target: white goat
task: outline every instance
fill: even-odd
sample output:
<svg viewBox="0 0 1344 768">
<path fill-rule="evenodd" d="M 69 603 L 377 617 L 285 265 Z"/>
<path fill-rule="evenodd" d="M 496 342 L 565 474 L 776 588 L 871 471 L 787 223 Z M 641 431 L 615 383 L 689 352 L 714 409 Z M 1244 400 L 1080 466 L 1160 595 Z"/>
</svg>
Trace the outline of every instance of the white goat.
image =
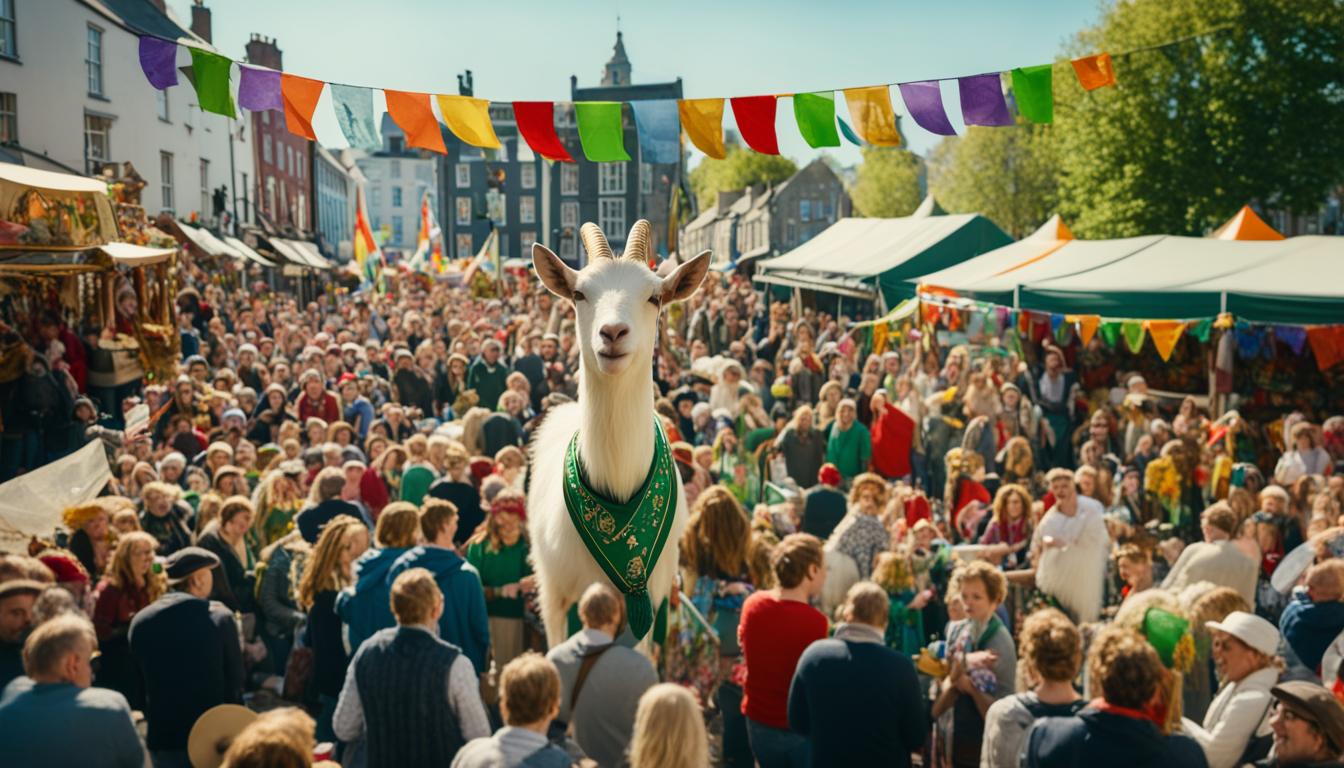
<svg viewBox="0 0 1344 768">
<path fill-rule="evenodd" d="M 579 232 L 590 261 L 580 272 L 570 268 L 540 242 L 533 246 L 533 261 L 540 280 L 556 296 L 574 302 L 580 350 L 579 402 L 556 407 L 547 415 L 532 442 L 528 510 L 531 557 L 538 584 L 540 610 L 551 647 L 567 638 L 567 611 L 591 583 L 609 580 L 586 548 L 566 509 L 563 486 L 565 458 L 570 440 L 577 430 L 579 460 L 591 488 L 611 500 L 625 502 L 641 488 L 653 462 L 654 445 L 652 360 L 660 308 L 695 293 L 707 273 L 711 253 L 706 250 L 660 279 L 648 266 L 650 223 L 641 219 L 632 226 L 623 255 L 617 260 L 599 227 L 587 222 Z M 680 477 L 676 477 L 676 510 L 666 545 L 650 573 L 647 585 L 654 613 L 671 590 L 678 559 L 678 543 L 689 517 Z"/>
</svg>

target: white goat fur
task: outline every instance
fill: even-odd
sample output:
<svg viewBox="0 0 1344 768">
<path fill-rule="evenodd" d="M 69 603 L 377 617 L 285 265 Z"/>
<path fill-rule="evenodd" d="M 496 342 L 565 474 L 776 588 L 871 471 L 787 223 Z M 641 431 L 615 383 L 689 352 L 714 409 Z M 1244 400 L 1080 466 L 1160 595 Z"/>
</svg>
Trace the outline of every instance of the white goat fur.
<svg viewBox="0 0 1344 768">
<path fill-rule="evenodd" d="M 549 645 L 553 647 L 567 638 L 567 610 L 593 582 L 611 583 L 585 547 L 565 507 L 562 485 L 566 450 L 572 435 L 579 431 L 579 459 L 591 487 L 609 499 L 627 501 L 642 485 L 652 464 L 654 433 L 652 358 L 661 306 L 686 298 L 698 289 L 707 271 L 710 254 L 707 250 L 661 278 L 647 267 L 648 221 L 636 221 L 621 259 L 614 259 L 599 228 L 589 223 L 583 227 L 583 240 L 590 257 L 587 266 L 578 272 L 567 267 L 546 247 L 535 243 L 533 257 L 539 278 L 555 295 L 575 303 L 577 340 L 580 346 L 579 402 L 556 407 L 547 415 L 531 443 L 528 519 L 532 563 L 538 584 L 540 609 Z M 647 581 L 654 613 L 671 590 L 678 563 L 678 545 L 689 516 L 684 492 L 678 475 L 676 508 L 667 542 Z M 628 332 L 615 343 L 602 336 L 602 330 L 615 324 L 628 325 Z M 615 351 L 616 359 L 599 353 Z"/>
</svg>

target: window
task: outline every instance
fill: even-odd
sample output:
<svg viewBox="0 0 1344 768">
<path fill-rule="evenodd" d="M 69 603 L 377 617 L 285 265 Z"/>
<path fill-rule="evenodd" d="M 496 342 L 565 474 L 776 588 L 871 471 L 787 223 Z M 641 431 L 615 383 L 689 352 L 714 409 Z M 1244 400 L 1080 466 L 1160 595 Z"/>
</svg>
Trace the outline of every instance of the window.
<svg viewBox="0 0 1344 768">
<path fill-rule="evenodd" d="M 162 121 L 169 122 L 169 105 L 167 91 L 166 89 L 160 90 L 156 90 L 156 105 L 158 118 Z"/>
<path fill-rule="evenodd" d="M 14 0 L 0 0 L 0 56 L 13 58 L 17 58 Z"/>
<path fill-rule="evenodd" d="M 623 194 L 626 190 L 626 162 L 616 162 L 599 164 L 599 194 Z"/>
<path fill-rule="evenodd" d="M 375 233 L 381 233 L 382 229 L 383 229 L 381 217 L 376 215 L 372 217 L 372 221 L 371 226 Z"/>
<path fill-rule="evenodd" d="M 599 198 L 599 225 L 603 232 L 610 233 L 624 233 L 626 229 L 626 221 L 625 200 L 621 198 Z"/>
<path fill-rule="evenodd" d="M 566 235 L 561 238 L 559 256 L 564 260 L 572 262 L 576 259 L 576 241 L 574 235 Z"/>
<path fill-rule="evenodd" d="M 0 93 L 0 144 L 17 143 L 18 139 L 17 130 L 17 124 L 16 93 Z"/>
<path fill-rule="evenodd" d="M 536 189 L 536 166 L 531 164 L 526 164 L 521 167 L 520 172 L 520 182 L 522 189 Z"/>
<path fill-rule="evenodd" d="M 286 145 L 287 172 L 291 174 L 295 173 L 294 153 L 292 145 Z"/>
<path fill-rule="evenodd" d="M 531 224 L 536 222 L 536 198 L 531 196 L 524 196 L 520 198 L 519 223 L 526 224 Z"/>
<path fill-rule="evenodd" d="M 472 201 L 470 196 L 460 196 L 456 198 L 456 211 L 455 222 L 460 225 L 466 225 L 471 223 L 472 219 Z"/>
<path fill-rule="evenodd" d="M 243 216 L 243 221 L 251 221 L 248 207 L 249 203 L 248 196 L 249 192 L 248 179 L 248 175 L 244 172 L 241 176 L 241 183 L 239 188 L 242 192 Z"/>
<path fill-rule="evenodd" d="M 560 222 L 562 227 L 579 227 L 579 202 L 563 202 L 561 205 L 561 220 Z"/>
<path fill-rule="evenodd" d="M 161 188 L 162 208 L 166 210 L 175 210 L 173 188 L 173 154 L 166 152 L 160 152 L 160 158 Z"/>
<path fill-rule="evenodd" d="M 579 192 L 579 169 L 577 164 L 569 163 L 561 165 L 561 195 L 577 195 Z"/>
<path fill-rule="evenodd" d="M 90 95 L 102 97 L 103 93 L 103 30 L 90 24 L 87 29 L 86 63 L 87 89 Z"/>
<path fill-rule="evenodd" d="M 402 188 L 398 186 L 394 186 L 391 190 L 391 203 L 393 208 L 402 208 Z"/>
<path fill-rule="evenodd" d="M 277 201 L 276 197 L 277 193 L 276 179 L 272 176 L 267 176 L 265 186 L 266 193 L 265 204 L 265 209 L 273 218 L 277 210 Z"/>
<path fill-rule="evenodd" d="M 392 241 L 397 244 L 401 244 L 403 241 L 404 228 L 403 227 L 403 217 L 399 216 L 395 216 L 391 218 L 392 224 Z"/>
<path fill-rule="evenodd" d="M 388 144 L 389 152 L 395 154 L 401 154 L 404 150 L 404 141 L 402 137 L 388 137 Z"/>
<path fill-rule="evenodd" d="M 200 213 L 203 218 L 210 219 L 214 216 L 209 179 L 209 160 L 201 157 L 200 162 Z"/>
<path fill-rule="evenodd" d="M 371 206 L 375 208 L 382 208 L 382 188 L 379 186 L 374 186 L 369 189 Z"/>
<path fill-rule="evenodd" d="M 643 194 L 651 194 L 653 191 L 653 166 L 641 163 L 639 167 L 640 173 L 640 192 Z"/>
<path fill-rule="evenodd" d="M 432 180 L 432 176 L 433 166 L 428 163 L 417 163 L 415 167 L 415 178 L 419 181 L 429 184 Z"/>
<path fill-rule="evenodd" d="M 110 159 L 110 138 L 111 118 L 97 115 L 85 114 L 85 141 L 86 171 L 91 174 L 96 174 L 101 164 Z"/>
<path fill-rule="evenodd" d="M 261 112 L 261 121 L 263 125 L 268 126 L 270 125 L 270 110 L 265 110 Z"/>
<path fill-rule="evenodd" d="M 471 182 L 470 165 L 466 163 L 457 163 L 455 166 L 455 185 L 460 188 L 465 188 L 470 186 Z"/>
<path fill-rule="evenodd" d="M 522 230 L 520 233 L 520 244 L 522 251 L 522 256 L 526 257 L 530 255 L 532 246 L 537 240 L 537 234 L 535 230 Z"/>
<path fill-rule="evenodd" d="M 811 216 L 811 201 L 805 199 L 800 201 L 799 205 L 800 209 L 800 220 L 805 222 L 810 220 Z"/>
<path fill-rule="evenodd" d="M 296 176 L 301 179 L 305 177 L 305 164 L 302 150 L 295 153 Z"/>
<path fill-rule="evenodd" d="M 268 134 L 263 137 L 262 152 L 264 162 L 269 164 L 273 163 L 273 152 L 272 137 Z"/>
<path fill-rule="evenodd" d="M 472 241 L 472 235 L 468 233 L 465 233 L 456 235 L 456 257 L 460 259 L 470 258 L 473 254 Z"/>
<path fill-rule="evenodd" d="M 390 177 L 396 179 L 401 178 L 401 161 L 395 159 L 390 161 Z"/>
</svg>

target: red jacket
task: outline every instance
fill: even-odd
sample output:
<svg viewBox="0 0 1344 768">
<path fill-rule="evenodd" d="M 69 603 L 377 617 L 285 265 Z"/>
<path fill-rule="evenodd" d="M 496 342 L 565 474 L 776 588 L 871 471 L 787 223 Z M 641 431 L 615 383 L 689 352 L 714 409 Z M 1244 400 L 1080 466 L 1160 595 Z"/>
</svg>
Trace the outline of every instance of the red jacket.
<svg viewBox="0 0 1344 768">
<path fill-rule="evenodd" d="M 828 624 L 824 615 L 806 603 L 779 600 L 768 591 L 757 591 L 747 598 L 742 607 L 738 632 L 747 670 L 741 712 L 754 721 L 778 729 L 788 730 L 788 697 L 791 683 L 797 663 L 804 650 L 813 642 L 827 637 Z"/>
</svg>

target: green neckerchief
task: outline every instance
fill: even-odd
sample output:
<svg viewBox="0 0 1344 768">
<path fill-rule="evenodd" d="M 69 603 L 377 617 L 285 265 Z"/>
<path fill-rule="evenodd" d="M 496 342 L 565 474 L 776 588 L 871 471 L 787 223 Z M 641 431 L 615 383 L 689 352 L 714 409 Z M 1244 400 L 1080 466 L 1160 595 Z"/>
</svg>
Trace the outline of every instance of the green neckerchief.
<svg viewBox="0 0 1344 768">
<path fill-rule="evenodd" d="M 996 614 L 991 616 L 990 620 L 987 622 L 985 630 L 981 634 L 975 644 L 975 650 L 984 650 L 985 646 L 1002 627 L 1002 623 Z"/>
<path fill-rule="evenodd" d="M 653 623 L 653 608 L 647 588 L 648 575 L 658 560 L 668 537 L 677 500 L 675 472 L 669 445 L 660 424 L 655 420 L 654 459 L 642 487 L 625 503 L 618 503 L 605 498 L 588 485 L 578 454 L 578 432 L 571 438 L 566 455 L 564 491 L 565 503 L 572 522 L 592 557 L 624 595 L 629 625 L 636 639 L 642 639 Z"/>
</svg>

